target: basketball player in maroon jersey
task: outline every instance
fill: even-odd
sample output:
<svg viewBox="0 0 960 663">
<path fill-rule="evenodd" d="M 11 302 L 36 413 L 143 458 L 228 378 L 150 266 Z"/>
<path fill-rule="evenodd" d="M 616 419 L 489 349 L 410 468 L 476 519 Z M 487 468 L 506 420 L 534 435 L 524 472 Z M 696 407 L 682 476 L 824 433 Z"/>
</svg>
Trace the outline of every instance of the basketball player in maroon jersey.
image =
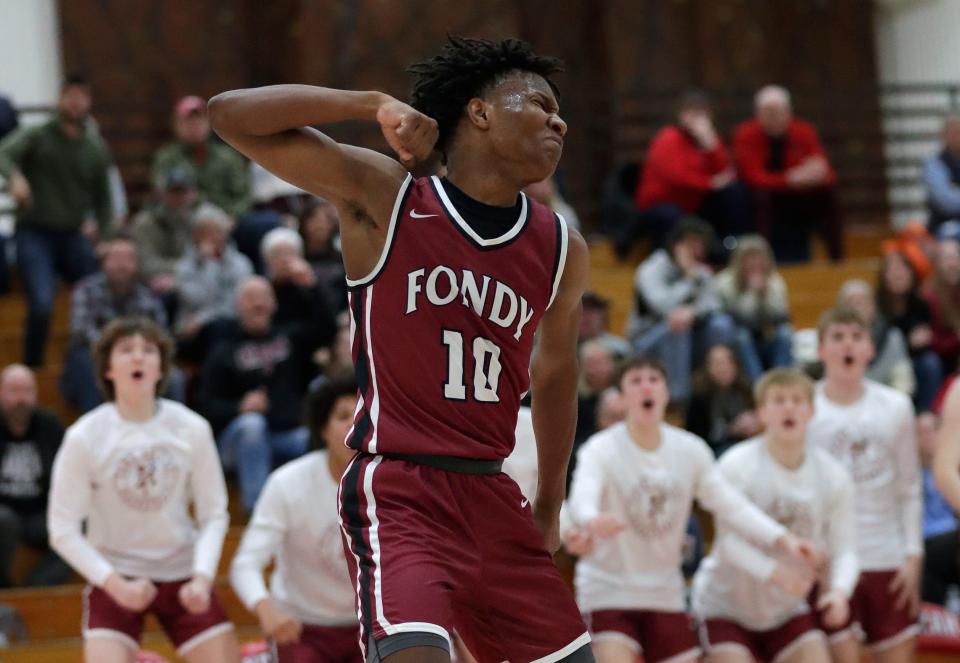
<svg viewBox="0 0 960 663">
<path fill-rule="evenodd" d="M 558 519 L 575 423 L 576 337 L 588 267 L 587 245 L 561 218 L 521 193 L 525 186 L 550 176 L 560 159 L 565 129 L 551 76 L 561 70 L 558 60 L 536 55 L 523 42 L 451 38 L 439 54 L 410 68 L 416 77 L 411 106 L 379 92 L 360 92 L 291 85 L 225 92 L 210 101 L 213 128 L 231 145 L 284 179 L 334 202 L 340 210 L 342 246 L 350 291 L 351 333 L 361 401 L 346 443 L 358 452 L 340 482 L 341 527 L 354 581 L 366 660 L 394 663 L 448 661 L 453 626 L 480 662 L 593 661 L 586 628 L 549 555 L 559 546 Z M 532 382 L 540 483 L 532 505 L 500 469 L 513 444 L 518 406 Z M 376 121 L 399 160 L 335 141 L 311 126 L 347 120 Z M 448 176 L 415 178 L 407 173 L 437 150 Z M 535 331 L 538 348 L 530 364 Z"/>
</svg>

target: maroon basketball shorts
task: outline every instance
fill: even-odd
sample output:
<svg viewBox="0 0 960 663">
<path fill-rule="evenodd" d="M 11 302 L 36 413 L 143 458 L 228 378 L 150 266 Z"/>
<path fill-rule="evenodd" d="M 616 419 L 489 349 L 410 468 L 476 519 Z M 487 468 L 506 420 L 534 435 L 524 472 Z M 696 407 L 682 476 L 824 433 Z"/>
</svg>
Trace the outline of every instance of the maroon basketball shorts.
<svg viewBox="0 0 960 663">
<path fill-rule="evenodd" d="M 178 595 L 180 589 L 190 579 L 162 582 L 153 581 L 158 591 L 156 597 L 144 612 L 134 612 L 122 607 L 113 600 L 107 592 L 98 587 L 88 586 L 84 593 L 83 638 L 108 637 L 122 641 L 135 651 L 139 650 L 144 618 L 147 613 L 152 613 L 177 649 L 177 653 L 182 656 L 207 640 L 233 628 L 215 594 L 211 595 L 210 607 L 202 614 L 192 614 L 181 605 Z"/>
<path fill-rule="evenodd" d="M 686 613 L 643 610 L 602 610 L 591 612 L 588 616 L 588 623 L 594 643 L 613 642 L 621 643 L 639 656 L 642 652 L 644 663 L 682 662 L 697 659 L 701 652 L 692 620 Z"/>
<path fill-rule="evenodd" d="M 276 659 L 278 663 L 363 663 L 363 658 L 358 643 L 358 626 L 324 626 L 304 624 L 300 638 L 297 642 L 281 645 L 275 645 Z"/>
<path fill-rule="evenodd" d="M 571 593 L 544 548 L 542 535 L 533 522 L 530 506 L 513 480 L 503 473 L 482 475 L 451 471 L 403 460 L 360 454 L 349 464 L 340 485 L 340 512 L 345 549 L 358 599 L 362 644 L 376 660 L 408 647 L 435 646 L 450 650 L 450 632 L 454 627 L 479 663 L 509 661 L 560 661 L 576 652 L 589 651 L 589 635 Z"/>
<path fill-rule="evenodd" d="M 919 627 L 916 617 L 911 616 L 907 607 L 898 609 L 895 604 L 895 597 L 889 592 L 889 586 L 896 573 L 894 569 L 880 571 L 862 571 L 859 581 L 850 600 L 850 625 L 834 629 L 828 628 L 821 623 L 820 627 L 833 642 L 849 634 L 862 635 L 867 645 L 874 651 L 883 651 L 919 634 Z"/>
<path fill-rule="evenodd" d="M 749 652 L 754 659 L 768 663 L 777 663 L 791 654 L 804 643 L 812 639 L 824 639 L 824 634 L 818 628 L 815 620 L 810 612 L 793 618 L 777 628 L 765 631 L 756 631 L 750 630 L 731 620 L 715 618 L 707 618 L 701 625 L 700 633 L 702 646 L 707 653 L 737 650 Z"/>
</svg>

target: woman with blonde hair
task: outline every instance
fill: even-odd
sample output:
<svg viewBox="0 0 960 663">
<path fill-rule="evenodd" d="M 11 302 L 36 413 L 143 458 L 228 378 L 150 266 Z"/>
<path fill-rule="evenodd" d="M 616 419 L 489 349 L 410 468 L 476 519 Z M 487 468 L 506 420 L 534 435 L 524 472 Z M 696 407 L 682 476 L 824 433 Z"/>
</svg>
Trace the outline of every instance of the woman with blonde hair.
<svg viewBox="0 0 960 663">
<path fill-rule="evenodd" d="M 765 369 L 790 365 L 792 361 L 792 328 L 789 317 L 787 285 L 777 271 L 772 251 L 766 240 L 757 234 L 741 237 L 731 257 L 730 265 L 716 276 L 716 285 L 723 307 L 733 318 L 738 325 L 737 346 L 744 367 L 751 380 L 756 380 Z"/>
</svg>

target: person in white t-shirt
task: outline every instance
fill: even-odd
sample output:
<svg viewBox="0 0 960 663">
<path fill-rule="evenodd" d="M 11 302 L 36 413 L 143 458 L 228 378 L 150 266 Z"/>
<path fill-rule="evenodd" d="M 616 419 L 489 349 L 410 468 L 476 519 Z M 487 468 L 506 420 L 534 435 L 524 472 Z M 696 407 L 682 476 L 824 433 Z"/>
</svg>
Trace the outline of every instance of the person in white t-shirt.
<svg viewBox="0 0 960 663">
<path fill-rule="evenodd" d="M 362 657 L 359 642 L 360 632 L 354 605 L 355 597 L 342 547 L 337 506 L 337 493 L 340 479 L 354 452 L 343 443 L 353 421 L 357 398 L 357 387 L 354 381 L 338 380 L 322 382 L 308 397 L 308 414 L 312 452 L 273 471 L 260 495 L 231 567 L 231 584 L 246 607 L 256 615 L 265 634 L 275 644 L 278 663 L 361 663 Z M 269 591 L 264 583 L 263 572 L 272 559 L 275 563 Z"/>
<path fill-rule="evenodd" d="M 807 439 L 813 445 L 826 450 L 844 465 L 854 481 L 858 560 L 863 573 L 851 598 L 851 613 L 877 663 L 905 663 L 913 660 L 917 632 L 923 547 L 922 526 L 922 486 L 913 407 L 907 395 L 863 377 L 875 351 L 867 324 L 854 310 L 840 307 L 826 312 L 820 321 L 818 350 L 826 375 L 816 386 L 814 412 Z M 821 625 L 830 636 L 835 661 L 841 663 L 860 661 L 857 639 L 840 636 L 850 630 Z"/>
<path fill-rule="evenodd" d="M 825 590 L 814 606 L 828 626 L 840 629 L 849 618 L 849 598 L 858 580 L 852 480 L 844 468 L 825 451 L 807 446 L 806 433 L 813 414 L 814 382 L 796 369 L 776 369 L 765 374 L 756 386 L 756 400 L 765 433 L 733 446 L 718 462 L 718 470 L 761 509 L 797 536 L 813 541 L 825 554 L 826 572 Z M 831 657 L 826 637 L 819 628 L 807 598 L 814 581 L 813 569 L 799 566 L 779 552 L 744 539 L 726 515 L 718 513 L 716 538 L 712 552 L 704 561 L 695 576 L 692 596 L 693 610 L 701 622 L 701 639 L 710 663 L 752 663 L 755 659 L 772 663 L 829 663 Z"/>
<path fill-rule="evenodd" d="M 107 402 L 83 416 L 67 431 L 54 463 L 48 511 L 51 547 L 89 582 L 84 595 L 84 656 L 87 663 L 125 663 L 135 661 L 146 613 L 153 613 L 176 647 L 178 654 L 191 663 L 239 662 L 239 650 L 233 628 L 211 588 L 228 524 L 226 487 L 210 425 L 201 417 L 177 402 L 157 398 L 170 371 L 173 341 L 152 321 L 127 317 L 108 324 L 94 349 L 98 374 Z"/>
<path fill-rule="evenodd" d="M 662 421 L 669 398 L 665 370 L 658 361 L 639 357 L 623 364 L 618 382 L 627 412 L 627 419 L 589 438 L 580 449 L 567 511 L 565 535 L 589 533 L 593 550 L 578 539 L 574 547 L 585 551 L 577 567 L 575 580 L 578 603 L 590 626 L 598 663 L 631 663 L 642 650 L 646 663 L 696 661 L 701 654 L 694 628 L 685 608 L 684 583 L 681 567 L 683 543 L 693 500 L 697 499 L 707 510 L 727 516 L 749 539 L 780 549 L 799 559 L 811 559 L 812 548 L 763 513 L 735 489 L 715 469 L 712 452 L 702 439 Z"/>
</svg>

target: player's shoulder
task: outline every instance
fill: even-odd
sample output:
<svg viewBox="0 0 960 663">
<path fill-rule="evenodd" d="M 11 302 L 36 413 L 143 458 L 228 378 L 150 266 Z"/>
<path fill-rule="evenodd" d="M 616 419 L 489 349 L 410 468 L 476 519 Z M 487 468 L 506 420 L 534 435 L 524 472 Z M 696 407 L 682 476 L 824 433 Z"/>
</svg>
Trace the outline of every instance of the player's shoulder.
<svg viewBox="0 0 960 663">
<path fill-rule="evenodd" d="M 619 422 L 597 432 L 587 438 L 580 447 L 580 452 L 586 455 L 604 456 L 608 455 L 619 454 L 625 444 L 630 442 L 629 433 L 625 422 Z"/>
<path fill-rule="evenodd" d="M 264 493 L 273 494 L 289 495 L 288 499 L 303 500 L 303 494 L 299 487 L 306 486 L 315 487 L 320 480 L 330 475 L 326 470 L 327 462 L 327 452 L 323 450 L 315 450 L 282 465 L 271 473 L 264 488 Z"/>
<path fill-rule="evenodd" d="M 81 416 L 66 429 L 65 440 L 73 442 L 97 438 L 101 438 L 112 429 L 117 416 L 116 407 L 112 402 L 105 402 Z"/>
<path fill-rule="evenodd" d="M 763 436 L 757 436 L 737 443 L 730 447 L 717 461 L 717 466 L 725 471 L 735 470 L 740 471 L 751 471 L 763 453 L 765 442 Z"/>
<path fill-rule="evenodd" d="M 286 480 L 315 472 L 319 466 L 325 465 L 327 461 L 327 452 L 324 450 L 314 450 L 284 464 L 275 470 L 272 475 L 280 480 Z"/>
<path fill-rule="evenodd" d="M 912 402 L 908 396 L 902 392 L 891 387 L 875 381 L 867 379 L 865 383 L 866 394 L 869 399 L 878 406 L 878 412 L 881 408 L 885 412 L 900 414 L 905 410 L 912 411 Z"/>
<path fill-rule="evenodd" d="M 194 431 L 203 432 L 210 429 L 210 424 L 206 419 L 196 412 L 181 403 L 172 400 L 164 399 L 159 399 L 158 404 L 161 414 L 165 420 Z"/>
<path fill-rule="evenodd" d="M 661 444 L 672 446 L 685 451 L 688 451 L 707 456 L 712 459 L 713 453 L 704 439 L 697 435 L 685 429 L 677 427 L 663 422 L 661 426 Z"/>
</svg>

